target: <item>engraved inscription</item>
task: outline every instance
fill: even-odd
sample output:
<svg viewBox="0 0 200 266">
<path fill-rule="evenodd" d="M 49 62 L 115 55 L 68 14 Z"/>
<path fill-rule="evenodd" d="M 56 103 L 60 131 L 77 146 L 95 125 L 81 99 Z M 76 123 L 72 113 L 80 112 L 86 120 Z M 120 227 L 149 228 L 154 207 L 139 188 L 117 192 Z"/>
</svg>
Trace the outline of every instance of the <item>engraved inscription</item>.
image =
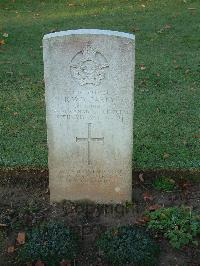
<svg viewBox="0 0 200 266">
<path fill-rule="evenodd" d="M 91 135 L 91 125 L 93 124 L 89 123 L 88 124 L 88 137 L 86 138 L 80 138 L 76 137 L 76 142 L 81 141 L 85 141 L 87 142 L 88 156 L 88 165 L 92 164 L 91 163 L 91 153 L 90 148 L 92 140 L 93 141 L 102 141 L 102 142 L 104 141 L 104 137 L 100 138 L 93 138 Z"/>
<path fill-rule="evenodd" d="M 62 104 L 58 106 L 54 105 L 54 109 L 51 110 L 52 115 L 56 115 L 58 117 L 62 117 L 68 120 L 75 121 L 87 120 L 86 123 L 95 121 L 99 121 L 102 119 L 105 121 L 116 120 L 123 123 L 123 124 L 127 124 L 128 118 L 132 111 L 129 107 L 132 103 L 132 99 L 126 95 L 126 91 L 123 87 L 121 91 L 123 98 L 119 98 L 117 91 L 111 92 L 107 89 L 90 88 L 90 90 L 81 90 L 79 87 L 79 90 L 74 91 L 70 89 L 66 90 L 65 94 L 61 96 L 59 95 L 54 97 L 52 101 L 59 103 L 62 102 Z"/>
<path fill-rule="evenodd" d="M 105 78 L 106 70 L 109 67 L 106 58 L 99 52 L 95 50 L 89 45 L 87 45 L 83 51 L 78 52 L 73 58 L 71 62 L 70 68 L 72 77 L 81 85 L 92 84 L 98 86 L 101 82 L 101 80 Z"/>
<path fill-rule="evenodd" d="M 120 176 L 120 179 L 124 181 L 125 183 L 126 179 L 126 175 L 123 169 L 109 169 L 109 175 L 107 174 L 107 170 L 103 169 L 93 169 L 87 168 L 89 169 L 85 169 L 81 168 L 83 169 L 72 169 L 60 170 L 59 173 L 59 178 L 62 180 L 64 180 L 69 183 L 89 183 L 89 184 L 93 183 L 110 184 L 111 181 L 112 183 L 112 177 L 116 176 Z M 93 176 L 92 177 L 92 178 L 89 177 Z"/>
</svg>

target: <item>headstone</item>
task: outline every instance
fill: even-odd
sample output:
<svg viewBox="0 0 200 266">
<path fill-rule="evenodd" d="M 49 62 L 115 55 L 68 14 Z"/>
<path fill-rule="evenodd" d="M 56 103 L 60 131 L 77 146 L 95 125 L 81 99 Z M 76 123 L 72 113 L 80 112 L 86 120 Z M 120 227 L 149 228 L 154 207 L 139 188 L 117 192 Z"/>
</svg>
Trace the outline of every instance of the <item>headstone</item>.
<svg viewBox="0 0 200 266">
<path fill-rule="evenodd" d="M 121 203 L 132 199 L 132 163 L 133 115 L 134 57 L 134 35 L 117 31 L 81 29 L 83 30 L 72 30 L 47 34 L 43 38 L 45 83 L 46 91 L 46 107 L 49 160 L 50 195 L 51 201 L 72 200 L 89 200 L 101 203 Z"/>
</svg>

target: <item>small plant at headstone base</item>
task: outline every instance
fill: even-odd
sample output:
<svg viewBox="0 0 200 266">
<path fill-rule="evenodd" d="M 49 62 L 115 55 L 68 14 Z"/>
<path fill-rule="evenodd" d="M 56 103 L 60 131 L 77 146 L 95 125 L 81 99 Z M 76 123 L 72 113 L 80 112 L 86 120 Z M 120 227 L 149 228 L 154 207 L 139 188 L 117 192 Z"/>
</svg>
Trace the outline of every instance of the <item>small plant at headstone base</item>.
<svg viewBox="0 0 200 266">
<path fill-rule="evenodd" d="M 18 216 L 17 219 L 11 221 L 11 228 L 14 230 L 19 230 L 22 228 L 28 227 L 33 225 L 37 220 L 38 219 L 35 219 L 37 215 L 38 212 L 39 214 L 40 209 L 35 202 L 30 202 L 32 203 L 28 203 L 22 207 L 16 208 L 15 214 L 19 215 Z M 40 214 L 39 216 L 41 216 Z"/>
<path fill-rule="evenodd" d="M 194 213 L 191 208 L 182 206 L 183 207 L 177 207 L 161 208 L 153 212 L 149 212 L 148 215 L 150 219 L 148 223 L 148 229 L 156 231 L 162 233 L 169 241 L 172 247 L 179 249 L 186 245 L 191 243 L 197 246 L 199 244 L 196 238 L 200 233 L 200 215 Z"/>
<path fill-rule="evenodd" d="M 109 229 L 98 239 L 96 244 L 103 256 L 105 260 L 113 265 L 124 265 L 132 263 L 135 265 L 139 265 L 146 266 L 156 265 L 157 260 L 159 255 L 160 249 L 156 242 L 142 229 L 137 226 L 133 226 L 129 225 L 130 226 L 123 226 Z"/>
<path fill-rule="evenodd" d="M 165 191 L 167 192 L 172 191 L 174 190 L 176 186 L 175 181 L 171 178 L 162 176 L 158 178 L 157 178 L 153 181 L 153 185 L 155 189 Z"/>
<path fill-rule="evenodd" d="M 26 242 L 18 251 L 18 258 L 21 263 L 33 263 L 39 260 L 48 265 L 49 266 L 54 266 L 59 265 L 62 260 L 71 261 L 76 258 L 79 252 L 80 248 L 80 242 L 77 234 L 67 227 L 61 222 L 51 221 L 49 222 L 44 222 L 39 226 L 34 228 L 30 231 L 26 233 Z"/>
</svg>

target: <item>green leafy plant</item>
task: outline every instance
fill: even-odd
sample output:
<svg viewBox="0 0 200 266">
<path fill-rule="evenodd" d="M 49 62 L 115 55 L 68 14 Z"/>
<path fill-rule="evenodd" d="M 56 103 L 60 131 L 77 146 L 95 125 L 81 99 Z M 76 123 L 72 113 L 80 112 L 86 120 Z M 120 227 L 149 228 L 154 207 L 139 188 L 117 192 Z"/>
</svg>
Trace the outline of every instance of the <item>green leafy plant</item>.
<svg viewBox="0 0 200 266">
<path fill-rule="evenodd" d="M 191 208 L 183 207 L 171 207 L 167 208 L 162 208 L 157 210 L 153 212 L 148 213 L 150 220 L 148 223 L 148 229 L 152 229 L 160 232 L 169 240 L 171 245 L 176 248 L 180 248 L 185 245 L 191 243 L 198 245 L 198 241 L 194 238 L 200 234 L 200 216 L 192 212 Z"/>
<path fill-rule="evenodd" d="M 163 177 L 160 177 L 154 180 L 153 185 L 155 189 L 160 190 L 166 191 L 170 191 L 174 190 L 176 186 L 175 182 L 172 178 L 161 176 Z"/>
<path fill-rule="evenodd" d="M 16 230 L 20 230 L 21 228 L 25 228 L 32 225 L 33 220 L 37 220 L 34 218 L 38 215 L 36 214 L 39 213 L 40 209 L 35 202 L 30 202 L 23 206 L 16 209 L 15 216 L 16 214 L 18 215 L 18 219 L 16 219 L 13 221 L 11 221 L 11 225 L 12 229 Z"/>
<path fill-rule="evenodd" d="M 133 263 L 137 265 L 155 265 L 159 254 L 159 247 L 149 235 L 142 229 L 135 226 L 121 226 L 123 227 L 118 227 L 107 230 L 97 241 L 97 245 L 102 252 L 104 257 L 106 261 L 112 263 L 112 265 L 123 265 Z"/>
<path fill-rule="evenodd" d="M 79 243 L 78 236 L 68 228 L 64 226 L 64 224 L 60 222 L 50 221 L 51 222 L 41 224 L 39 227 L 34 228 L 29 232 L 27 232 L 26 237 L 26 243 L 19 250 L 18 255 L 20 262 L 34 262 L 40 260 L 45 263 L 49 266 L 59 265 L 62 260 L 70 260 L 74 259 L 77 255 L 79 251 Z"/>
</svg>

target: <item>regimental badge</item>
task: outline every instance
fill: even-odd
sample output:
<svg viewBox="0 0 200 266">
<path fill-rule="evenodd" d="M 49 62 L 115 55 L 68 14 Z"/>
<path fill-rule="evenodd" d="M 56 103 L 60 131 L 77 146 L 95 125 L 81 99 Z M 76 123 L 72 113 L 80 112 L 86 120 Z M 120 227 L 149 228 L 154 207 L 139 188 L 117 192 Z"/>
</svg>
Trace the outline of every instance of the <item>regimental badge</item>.
<svg viewBox="0 0 200 266">
<path fill-rule="evenodd" d="M 109 66 L 105 57 L 98 51 L 94 49 L 89 45 L 87 45 L 84 49 L 76 54 L 73 58 L 71 62 L 70 68 L 73 79 L 77 81 L 80 85 L 92 84 L 96 86 L 100 85 L 101 81 L 102 80 L 106 77 L 106 73 Z"/>
</svg>

